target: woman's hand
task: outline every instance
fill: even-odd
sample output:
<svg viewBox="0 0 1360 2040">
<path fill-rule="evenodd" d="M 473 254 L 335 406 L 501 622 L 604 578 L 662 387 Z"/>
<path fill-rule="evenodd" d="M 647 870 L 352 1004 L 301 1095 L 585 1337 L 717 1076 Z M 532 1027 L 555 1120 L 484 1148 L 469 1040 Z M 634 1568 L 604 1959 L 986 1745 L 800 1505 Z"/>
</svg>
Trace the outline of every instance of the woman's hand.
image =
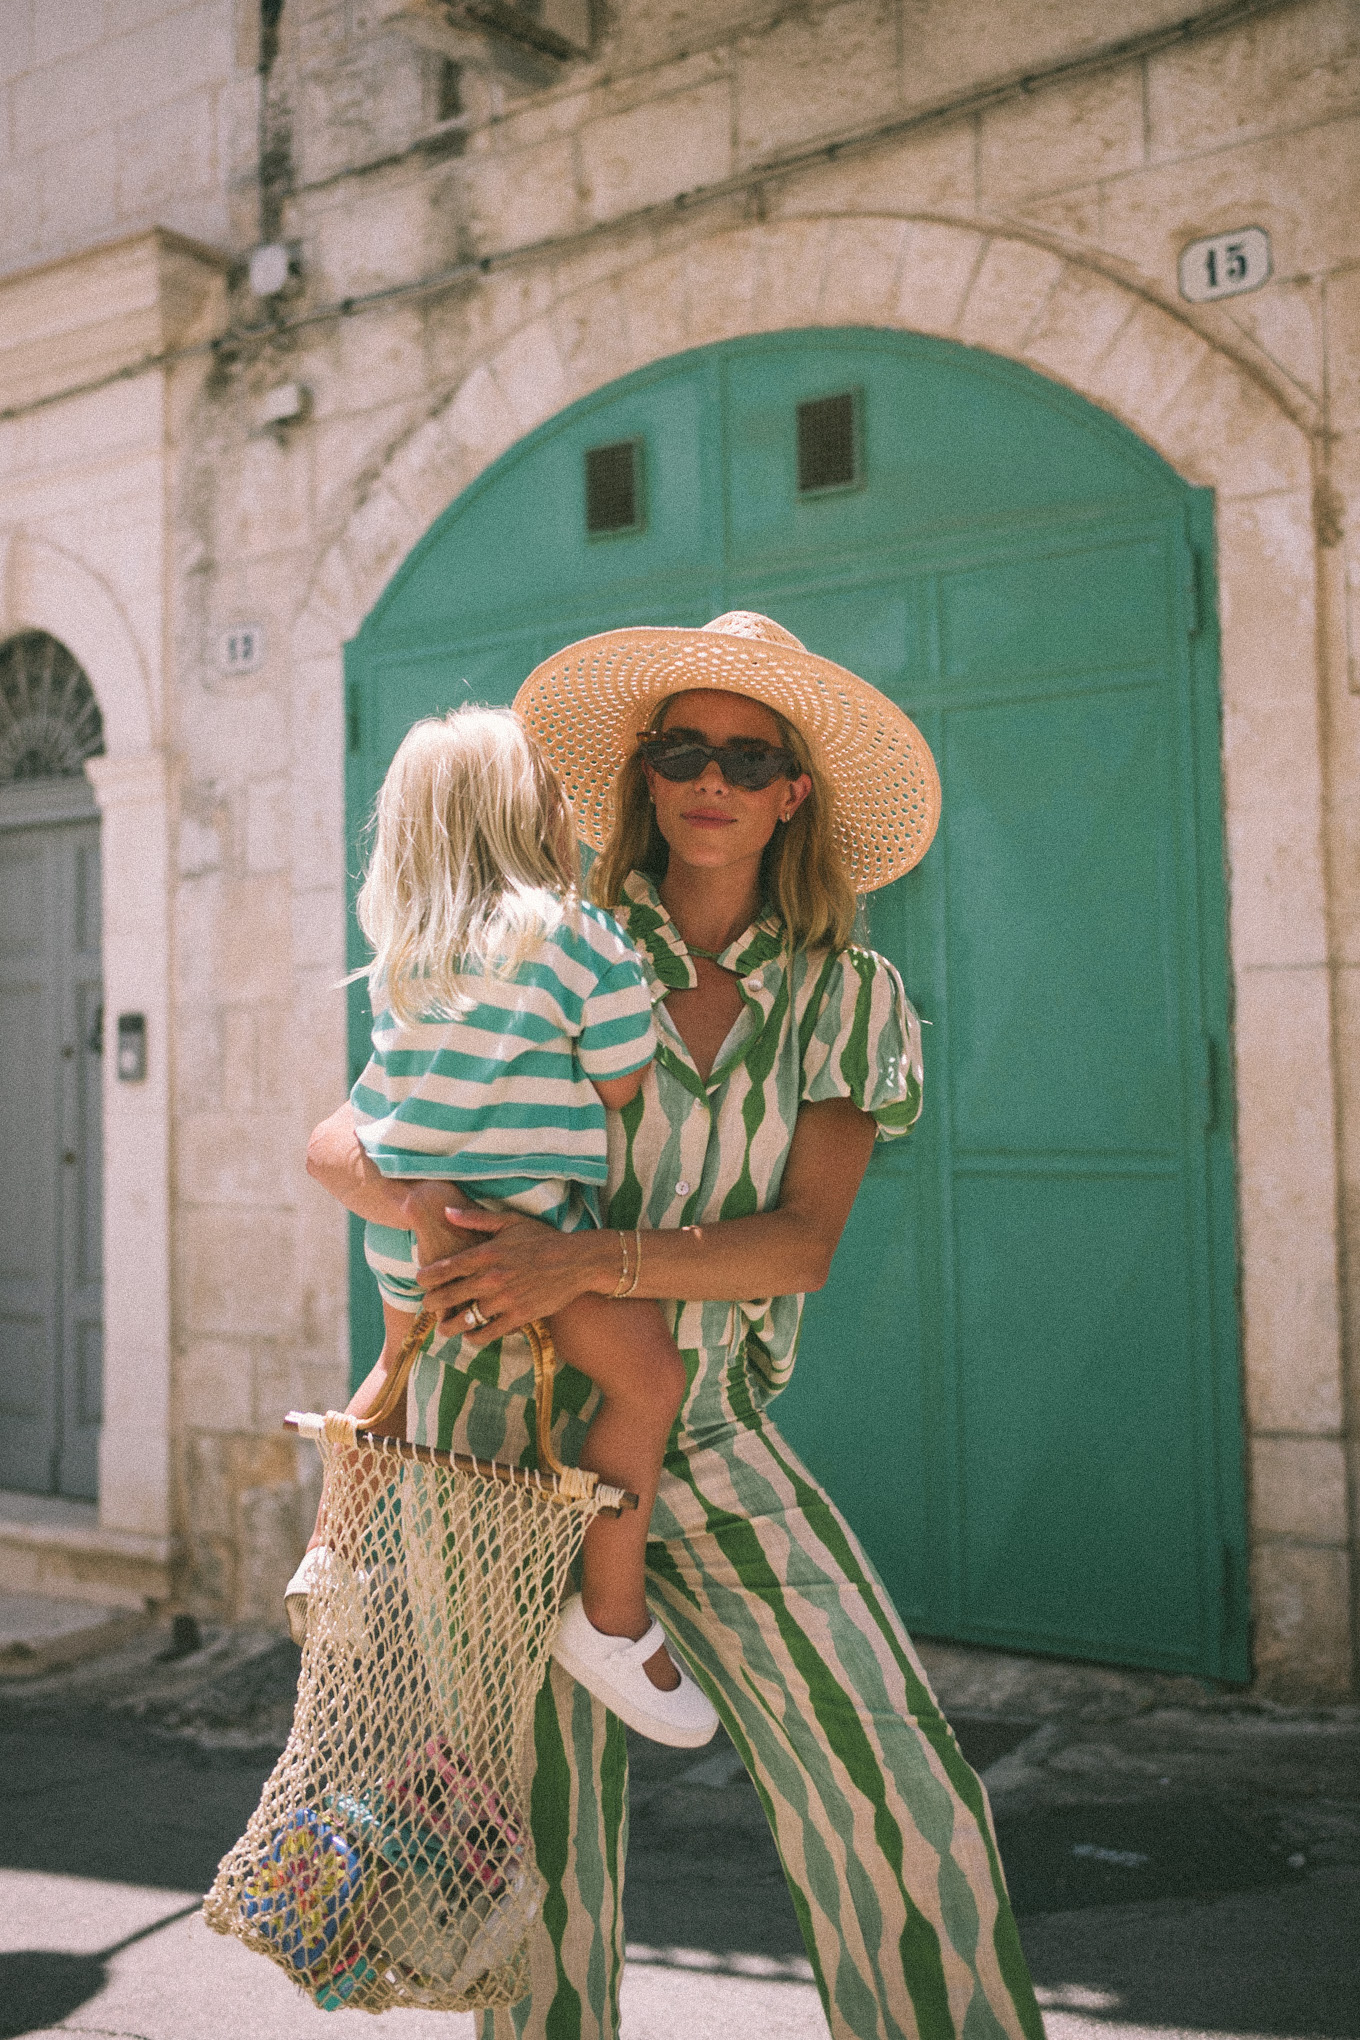
<svg viewBox="0 0 1360 2040">
<path fill-rule="evenodd" d="M 617 1235 L 590 1230 L 568 1234 L 522 1214 L 449 1206 L 443 1216 L 451 1236 L 481 1234 L 480 1243 L 444 1255 L 418 1268 L 418 1279 L 446 1332 L 458 1331 L 475 1349 L 519 1330 L 529 1321 L 548 1317 L 589 1290 L 609 1294 L 618 1275 Z M 488 1322 L 474 1330 L 465 1324 L 466 1311 L 474 1302 Z"/>
</svg>

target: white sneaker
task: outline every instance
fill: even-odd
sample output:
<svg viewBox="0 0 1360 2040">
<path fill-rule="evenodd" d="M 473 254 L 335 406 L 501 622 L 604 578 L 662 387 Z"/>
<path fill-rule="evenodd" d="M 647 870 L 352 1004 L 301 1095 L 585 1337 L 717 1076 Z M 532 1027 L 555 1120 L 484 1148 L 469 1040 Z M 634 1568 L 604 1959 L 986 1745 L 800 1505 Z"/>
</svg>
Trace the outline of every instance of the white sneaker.
<svg viewBox="0 0 1360 2040">
<path fill-rule="evenodd" d="M 685 1748 L 706 1745 L 718 1728 L 718 1717 L 709 1700 L 679 1664 L 680 1685 L 668 1693 L 653 1685 L 644 1668 L 646 1661 L 667 1641 L 660 1622 L 653 1620 L 644 1636 L 636 1641 L 599 1632 L 587 1617 L 579 1594 L 567 1601 L 552 1652 L 567 1672 L 634 1730 L 660 1743 Z"/>
</svg>

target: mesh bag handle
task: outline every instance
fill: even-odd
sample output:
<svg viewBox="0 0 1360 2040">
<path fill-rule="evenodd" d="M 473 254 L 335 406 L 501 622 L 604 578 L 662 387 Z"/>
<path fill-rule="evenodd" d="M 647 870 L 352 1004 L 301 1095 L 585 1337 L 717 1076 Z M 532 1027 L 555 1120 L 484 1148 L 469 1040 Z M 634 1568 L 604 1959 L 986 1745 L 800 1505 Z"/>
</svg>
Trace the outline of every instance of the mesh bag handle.
<svg viewBox="0 0 1360 2040">
<path fill-rule="evenodd" d="M 550 1444 L 554 1350 L 546 1325 L 526 1326 L 534 1356 L 538 1468 L 512 1467 L 375 1434 L 400 1408 L 412 1365 L 436 1328 L 433 1313 L 424 1312 L 403 1346 L 382 1402 L 363 1423 L 339 1414 L 290 1416 L 291 1427 L 319 1442 L 325 1469 L 319 1528 L 324 1555 L 311 1589 L 293 1729 L 243 1836 L 223 1860 L 203 1909 L 206 1923 L 276 1961 L 321 2008 L 474 2010 L 517 2002 L 529 1988 L 526 1940 L 546 1888 L 532 1855 L 526 1784 L 534 1702 L 548 1669 L 560 1604 L 586 1528 L 599 1510 L 636 1506 L 636 1498 L 558 1460 Z"/>
</svg>

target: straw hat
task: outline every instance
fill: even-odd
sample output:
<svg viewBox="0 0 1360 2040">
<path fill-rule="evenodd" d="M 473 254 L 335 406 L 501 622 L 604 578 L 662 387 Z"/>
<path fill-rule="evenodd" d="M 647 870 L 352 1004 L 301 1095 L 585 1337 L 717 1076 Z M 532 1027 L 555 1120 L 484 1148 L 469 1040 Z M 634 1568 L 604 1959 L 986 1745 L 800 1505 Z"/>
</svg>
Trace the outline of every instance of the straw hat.
<svg viewBox="0 0 1360 2040">
<path fill-rule="evenodd" d="M 923 857 L 938 824 L 942 793 L 931 750 L 913 723 L 884 694 L 842 667 L 809 652 L 794 635 L 764 615 L 739 611 L 721 616 L 701 628 L 637 627 L 614 630 L 574 643 L 539 665 L 519 689 L 514 708 L 543 745 L 563 785 L 584 841 L 602 849 L 614 822 L 614 782 L 640 731 L 663 698 L 688 689 L 716 689 L 743 695 L 779 711 L 807 737 L 835 790 L 835 828 L 857 893 L 870 892 L 901 876 Z"/>
</svg>

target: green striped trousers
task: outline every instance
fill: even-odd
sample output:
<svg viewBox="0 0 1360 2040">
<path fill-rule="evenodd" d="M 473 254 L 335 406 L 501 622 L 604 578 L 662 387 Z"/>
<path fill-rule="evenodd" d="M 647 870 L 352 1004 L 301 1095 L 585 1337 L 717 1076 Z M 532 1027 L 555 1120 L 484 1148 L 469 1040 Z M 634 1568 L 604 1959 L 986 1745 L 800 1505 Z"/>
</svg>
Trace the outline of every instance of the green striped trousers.
<svg viewBox="0 0 1360 2040">
<path fill-rule="evenodd" d="M 771 1823 L 833 2040 L 1041 2040 L 1043 2029 L 1009 1903 L 983 1785 L 960 1753 L 897 1614 L 848 1525 L 753 1401 L 743 1354 L 688 1349 L 689 1391 L 666 1461 L 648 1552 L 650 1602 L 714 1703 L 755 1784 Z M 537 1704 L 530 1821 L 548 1893 L 532 1944 L 532 1994 L 510 2010 L 483 2015 L 480 2040 L 616 2040 L 622 1963 L 628 1761 L 623 1726 L 555 1665 Z M 533 1385 L 517 1339 L 455 1367 L 456 1341 L 423 1360 L 413 1383 L 415 1437 L 518 1460 L 530 1456 L 527 1396 Z M 555 1408 L 560 1451 L 573 1458 L 589 1411 L 590 1385 L 564 1369 Z"/>
</svg>

